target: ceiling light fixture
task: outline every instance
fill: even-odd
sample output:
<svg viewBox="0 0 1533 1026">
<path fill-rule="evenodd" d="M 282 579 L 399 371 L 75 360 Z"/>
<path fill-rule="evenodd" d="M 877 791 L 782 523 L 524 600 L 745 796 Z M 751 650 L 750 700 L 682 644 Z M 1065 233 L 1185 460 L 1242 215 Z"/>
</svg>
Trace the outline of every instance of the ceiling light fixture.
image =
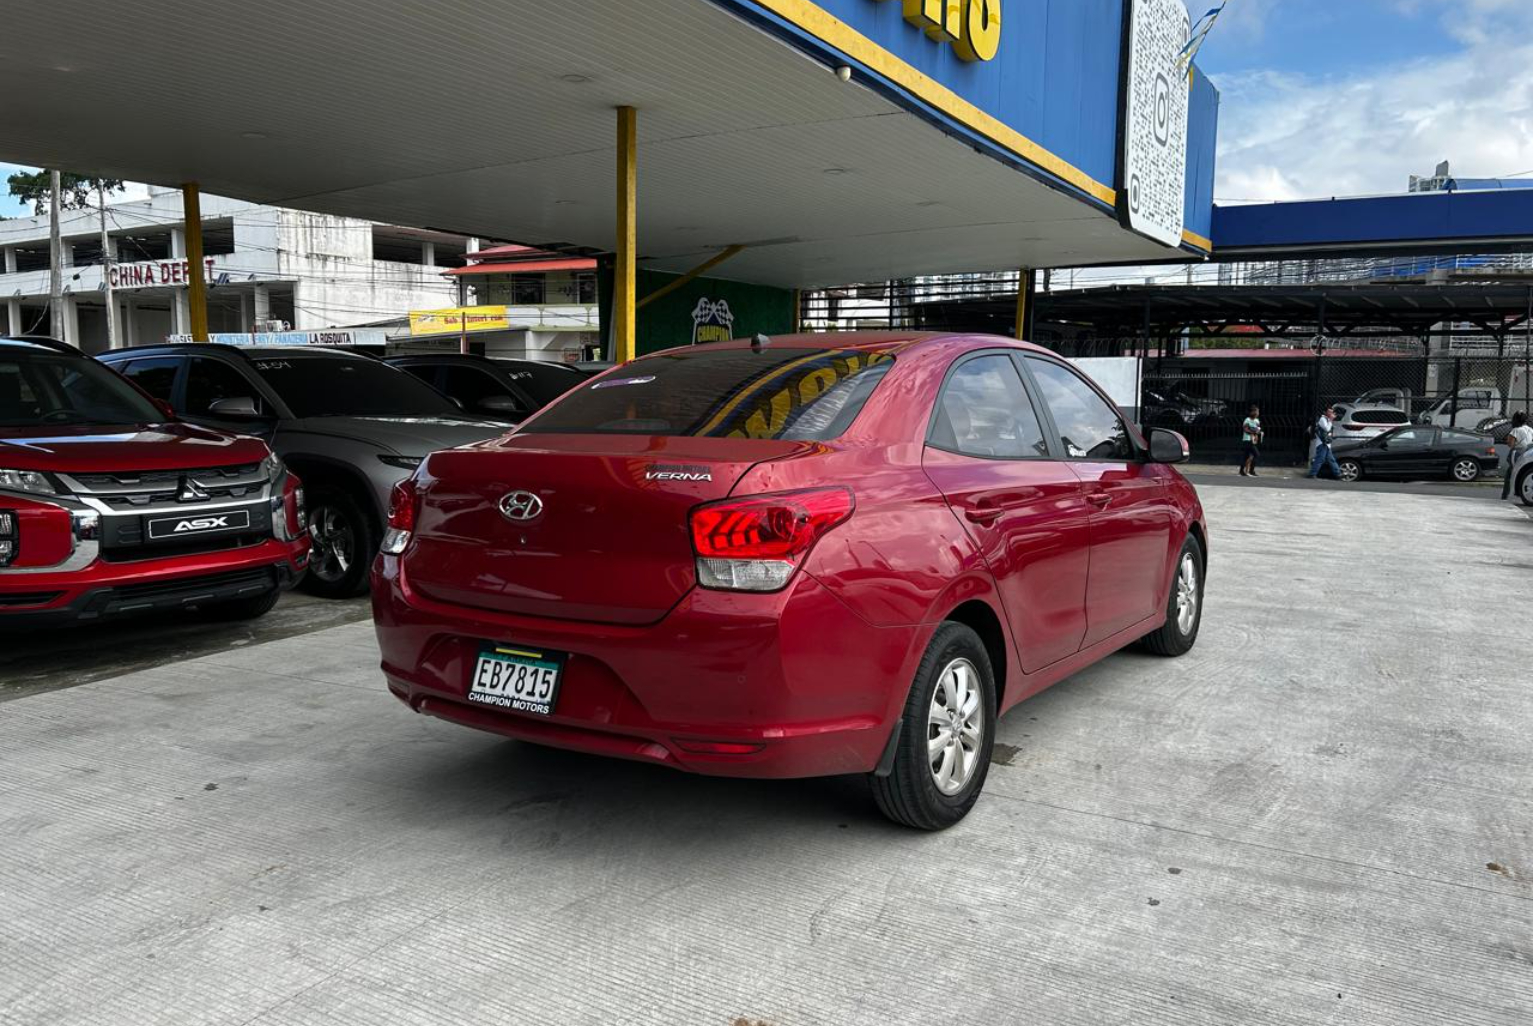
<svg viewBox="0 0 1533 1026">
<path fill-rule="evenodd" d="M 575 73 L 570 73 L 558 76 L 559 80 L 568 84 L 585 84 L 593 81 L 591 76 Z"/>
<path fill-rule="evenodd" d="M 829 175 L 844 175 L 849 173 L 848 169 L 840 167 L 828 167 L 823 170 L 823 173 Z"/>
</svg>

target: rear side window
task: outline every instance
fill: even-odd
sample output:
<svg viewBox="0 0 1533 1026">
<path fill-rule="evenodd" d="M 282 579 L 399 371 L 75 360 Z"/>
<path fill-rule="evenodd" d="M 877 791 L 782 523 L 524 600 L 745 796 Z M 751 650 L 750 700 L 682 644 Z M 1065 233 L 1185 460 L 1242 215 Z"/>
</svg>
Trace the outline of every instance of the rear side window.
<svg viewBox="0 0 1533 1026">
<path fill-rule="evenodd" d="M 755 349 L 686 351 L 646 358 L 580 387 L 523 427 L 521 432 L 667 435 L 796 440 L 829 440 L 845 432 L 893 361 L 892 355 L 848 350 L 813 350 L 766 347 Z"/>
<path fill-rule="evenodd" d="M 1349 418 L 1356 423 L 1363 424 L 1378 425 L 1385 424 L 1392 425 L 1409 423 L 1409 418 L 1403 411 L 1393 410 L 1367 410 L 1363 411 L 1357 411 Z"/>
<path fill-rule="evenodd" d="M 969 360 L 959 365 L 948 378 L 938 407 L 934 414 L 930 442 L 938 448 L 973 456 L 1017 459 L 1049 456 L 1048 444 L 1016 368 L 1008 355 L 994 355 Z"/>
</svg>

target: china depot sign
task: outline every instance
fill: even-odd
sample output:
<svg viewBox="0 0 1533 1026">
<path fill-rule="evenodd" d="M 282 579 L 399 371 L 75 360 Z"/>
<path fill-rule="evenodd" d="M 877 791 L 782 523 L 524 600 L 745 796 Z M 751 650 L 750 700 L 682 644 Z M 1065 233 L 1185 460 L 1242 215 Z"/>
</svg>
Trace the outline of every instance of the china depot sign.
<svg viewBox="0 0 1533 1026">
<path fill-rule="evenodd" d="M 966 61 L 989 61 L 995 57 L 999 49 L 1001 26 L 1001 0 L 902 0 L 905 21 L 923 30 L 933 41 L 950 43 L 959 57 Z"/>
<path fill-rule="evenodd" d="M 112 265 L 107 275 L 112 289 L 158 287 L 183 287 L 189 285 L 190 275 L 189 263 L 185 258 L 161 261 L 146 261 L 134 263 Z M 204 258 L 204 281 L 211 281 L 213 277 L 214 258 Z"/>
</svg>

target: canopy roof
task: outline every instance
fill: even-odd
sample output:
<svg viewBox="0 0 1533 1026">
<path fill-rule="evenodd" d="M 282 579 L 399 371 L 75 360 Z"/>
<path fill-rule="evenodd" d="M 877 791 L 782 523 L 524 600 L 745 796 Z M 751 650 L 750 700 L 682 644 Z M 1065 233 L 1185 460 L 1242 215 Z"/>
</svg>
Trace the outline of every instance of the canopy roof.
<svg viewBox="0 0 1533 1026">
<path fill-rule="evenodd" d="M 405 0 L 277 0 L 246 7 L 123 4 L 114 0 L 80 0 L 61 18 L 54 3 L 30 0 L 8 9 L 0 72 L 0 159 L 167 185 L 195 181 L 207 193 L 524 243 L 579 256 L 614 248 L 615 106 L 639 110 L 639 253 L 643 267 L 682 272 L 728 245 L 749 247 L 715 272 L 754 282 L 800 286 L 1014 266 L 1044 267 L 1163 259 L 1178 253 L 1121 228 L 1110 207 L 1120 0 L 1020 0 L 1008 5 L 1007 39 L 1034 49 L 984 65 L 965 66 L 900 19 L 900 5 L 838 0 L 583 0 L 577 2 L 474 0 L 431 6 Z M 1002 125 L 990 134 L 1015 141 L 1001 159 L 934 107 L 947 87 L 993 73 L 1006 60 L 1017 74 L 1037 74 L 1039 126 L 1088 154 L 1087 172 Z M 867 23 L 911 50 L 898 56 L 825 13 L 824 6 Z M 842 63 L 854 70 L 847 84 L 832 72 Z M 988 112 L 973 109 L 969 120 L 983 128 Z"/>
</svg>

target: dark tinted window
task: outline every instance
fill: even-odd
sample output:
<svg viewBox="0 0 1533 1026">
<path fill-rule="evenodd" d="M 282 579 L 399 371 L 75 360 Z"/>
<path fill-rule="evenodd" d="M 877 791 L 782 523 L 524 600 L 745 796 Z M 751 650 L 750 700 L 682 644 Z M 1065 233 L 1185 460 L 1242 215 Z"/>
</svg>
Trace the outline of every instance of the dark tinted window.
<svg viewBox="0 0 1533 1026">
<path fill-rule="evenodd" d="M 108 367 L 87 358 L 42 352 L 13 353 L 0 348 L 0 426 L 13 427 L 79 424 L 100 425 L 154 423 L 166 419 L 156 408 Z"/>
<path fill-rule="evenodd" d="M 410 374 L 371 359 L 303 356 L 287 358 L 274 355 L 269 358 L 255 358 L 252 365 L 297 417 L 332 416 L 462 416 L 461 411 L 443 396 Z"/>
<path fill-rule="evenodd" d="M 206 413 L 214 402 L 223 399 L 244 397 L 254 400 L 259 411 L 261 404 L 261 399 L 257 388 L 233 367 L 221 361 L 207 358 L 191 358 L 189 365 L 186 392 L 186 412 L 193 415 Z"/>
<path fill-rule="evenodd" d="M 544 433 L 600 433 L 823 440 L 837 437 L 849 426 L 884 373 L 892 366 L 893 356 L 849 350 L 762 349 L 688 351 L 646 358 L 584 385 L 534 419 L 522 431 Z"/>
<path fill-rule="evenodd" d="M 1386 440 L 1390 446 L 1398 446 L 1402 447 L 1411 446 L 1417 447 L 1430 445 L 1434 442 L 1435 430 L 1430 428 L 1405 428 L 1386 433 L 1381 437 Z"/>
<path fill-rule="evenodd" d="M 1009 356 L 997 355 L 968 360 L 952 372 L 947 381 L 938 408 L 934 411 L 931 444 L 947 450 L 981 457 L 1020 458 L 1047 456 L 1049 451 L 1045 437 L 1015 366 Z"/>
<path fill-rule="evenodd" d="M 466 409 L 474 409 L 487 397 L 509 397 L 508 389 L 487 372 L 478 368 L 465 366 L 447 366 L 442 369 L 442 389 L 446 394 L 462 403 Z"/>
<path fill-rule="evenodd" d="M 1473 433 L 1468 431 L 1453 430 L 1443 429 L 1440 433 L 1441 441 L 1445 444 L 1454 445 L 1477 444 L 1489 445 L 1490 440 L 1486 435 Z"/>
<path fill-rule="evenodd" d="M 1372 425 L 1391 424 L 1408 424 L 1409 418 L 1403 411 L 1395 410 L 1360 410 L 1352 413 L 1347 419 L 1355 423 Z"/>
<path fill-rule="evenodd" d="M 1029 358 L 1029 365 L 1037 379 L 1043 398 L 1051 412 L 1066 454 L 1073 459 L 1122 460 L 1134 458 L 1135 450 L 1121 417 L 1106 401 L 1079 376 L 1068 368 L 1048 360 Z"/>
<path fill-rule="evenodd" d="M 181 360 L 171 357 L 134 360 L 121 367 L 121 373 L 151 395 L 167 402 L 171 401 L 177 371 Z"/>
<path fill-rule="evenodd" d="M 500 364 L 500 369 L 504 373 L 541 408 L 586 380 L 586 376 L 573 368 L 560 364 L 550 363 L 542 364 L 531 361 L 507 361 Z"/>
</svg>

